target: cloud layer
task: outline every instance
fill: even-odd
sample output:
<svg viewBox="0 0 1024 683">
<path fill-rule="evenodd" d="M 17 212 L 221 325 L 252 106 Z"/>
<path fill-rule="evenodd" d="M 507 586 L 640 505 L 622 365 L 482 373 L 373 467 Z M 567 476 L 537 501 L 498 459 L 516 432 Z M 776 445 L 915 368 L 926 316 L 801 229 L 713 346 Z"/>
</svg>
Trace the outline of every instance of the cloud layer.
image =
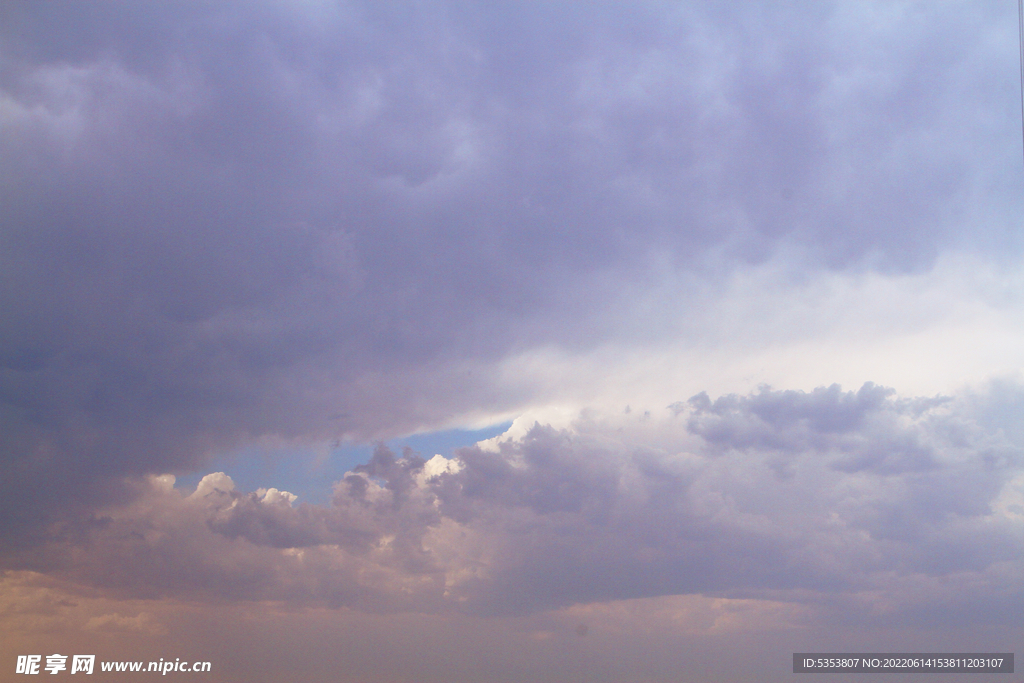
<svg viewBox="0 0 1024 683">
<path fill-rule="evenodd" d="M 616 621 L 678 625 L 774 622 L 845 628 L 1020 630 L 1023 509 L 1021 170 L 1016 22 L 1006 3 L 591 3 L 586 6 L 445 2 L 385 7 L 376 2 L 273 2 L 6 4 L 0 11 L 0 527 L 0 568 L 14 598 L 2 604 L 11 632 L 67 612 L 87 637 L 168 637 L 206 602 L 243 612 L 254 604 L 362 620 L 370 633 L 388 633 L 387 623 L 440 623 L 472 640 L 475 623 L 531 623 L 522 633 L 570 633 L 595 613 L 591 641 L 611 642 Z M 249 492 L 210 462 L 240 451 L 238 468 L 262 446 L 329 451 L 331 443 L 367 442 L 516 419 L 507 435 L 444 455 L 379 448 L 333 486 L 330 505 L 310 505 L 272 480 Z M 206 474 L 194 492 L 174 487 L 175 476 Z"/>
<path fill-rule="evenodd" d="M 455 459 L 394 453 L 380 445 L 371 460 L 339 480 L 331 506 L 296 504 L 294 495 L 273 489 L 242 493 L 224 473 L 208 474 L 189 496 L 173 487 L 173 477 L 152 478 L 132 505 L 108 508 L 50 552 L 21 558 L 26 566 L 105 588 L 125 597 L 272 600 L 382 612 L 413 611 L 511 615 L 576 604 L 686 594 L 783 601 L 828 607 L 850 619 L 920 620 L 938 608 L 984 624 L 1013 620 L 1007 606 L 1020 598 L 1024 485 L 1021 447 L 999 431 L 980 427 L 978 406 L 946 398 L 900 399 L 884 388 L 867 384 L 855 393 L 834 386 L 809 392 L 763 390 L 749 396 L 696 397 L 656 413 L 580 417 L 566 430 L 536 424 L 520 438 L 507 437 L 460 451 Z"/>
<path fill-rule="evenodd" d="M 715 307 L 715 283 L 733 270 L 785 253 L 800 256 L 793 273 L 868 265 L 895 272 L 925 268 L 946 247 L 1003 258 L 1019 256 L 1012 92 L 1010 37 L 1000 4 L 931 8 L 806 5 L 673 8 L 659 5 L 548 9 L 506 3 L 471 8 L 431 3 L 398 9 L 332 3 L 193 6 L 157 2 L 130 14 L 114 3 L 75 8 L 43 3 L 6 9 L 3 38 L 3 325 L 4 448 L 15 478 L 40 489 L 44 471 L 62 495 L 91 488 L 67 483 L 190 469 L 212 453 L 262 435 L 324 439 L 394 435 L 476 413 L 508 413 L 532 400 L 495 379 L 495 361 L 542 345 L 579 352 L 616 339 L 630 344 L 673 332 L 664 305 L 634 306 L 647 289 L 672 283 L 671 300 Z M 44 494 L 16 483 L 3 493 L 10 514 L 42 500 L 37 515 L 54 506 Z"/>
</svg>

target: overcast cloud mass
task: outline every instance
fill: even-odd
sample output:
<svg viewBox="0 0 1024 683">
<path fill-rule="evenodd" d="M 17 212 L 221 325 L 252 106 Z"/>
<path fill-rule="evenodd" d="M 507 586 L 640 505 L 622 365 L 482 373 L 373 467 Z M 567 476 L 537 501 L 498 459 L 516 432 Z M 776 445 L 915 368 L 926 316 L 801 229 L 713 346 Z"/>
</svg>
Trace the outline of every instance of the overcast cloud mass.
<svg viewBox="0 0 1024 683">
<path fill-rule="evenodd" d="M 1024 231 L 1024 179 L 1016 7 L 1011 2 L 703 3 L 14 2 L 0 1 L 0 622 L 3 681 L 18 654 L 95 651 L 99 659 L 177 657 L 212 660 L 215 680 L 504 681 L 789 680 L 793 651 L 1012 651 L 1024 633 Z M 504 435 L 439 454 L 400 447 L 407 436 L 513 422 Z M 300 491 L 272 479 L 249 489 L 236 483 L 262 459 L 306 477 Z M 327 477 L 343 443 L 374 447 L 373 455 Z"/>
</svg>

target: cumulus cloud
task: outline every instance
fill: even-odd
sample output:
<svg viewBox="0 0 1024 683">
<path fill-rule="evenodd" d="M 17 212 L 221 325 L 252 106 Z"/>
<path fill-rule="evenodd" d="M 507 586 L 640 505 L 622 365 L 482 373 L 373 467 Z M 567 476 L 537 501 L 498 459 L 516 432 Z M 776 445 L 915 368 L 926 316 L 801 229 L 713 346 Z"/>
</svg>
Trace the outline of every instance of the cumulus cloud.
<svg viewBox="0 0 1024 683">
<path fill-rule="evenodd" d="M 151 478 L 135 502 L 99 514 L 69 561 L 39 554 L 24 561 L 124 596 L 171 596 L 292 601 L 298 604 L 348 606 L 369 612 L 414 611 L 510 615 L 605 601 L 692 594 L 804 604 L 869 621 L 880 613 L 912 622 L 942 608 L 979 622 L 1008 620 L 1003 604 L 1018 597 L 1021 556 L 1021 445 L 980 424 L 977 404 L 954 398 L 901 398 L 888 389 L 867 384 L 854 392 L 826 386 L 810 392 L 763 389 L 750 395 L 698 396 L 656 411 L 583 415 L 563 430 L 537 424 L 525 433 L 427 460 L 408 450 L 400 457 L 384 446 L 336 484 L 330 506 L 295 504 L 287 492 L 239 492 L 225 473 L 208 474 L 187 497 L 167 478 Z"/>
</svg>

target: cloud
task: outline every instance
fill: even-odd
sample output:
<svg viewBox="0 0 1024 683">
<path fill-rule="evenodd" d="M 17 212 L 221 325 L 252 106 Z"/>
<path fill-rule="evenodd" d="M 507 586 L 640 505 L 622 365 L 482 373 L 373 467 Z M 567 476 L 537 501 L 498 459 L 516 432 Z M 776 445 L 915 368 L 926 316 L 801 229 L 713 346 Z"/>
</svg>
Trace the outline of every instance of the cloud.
<svg viewBox="0 0 1024 683">
<path fill-rule="evenodd" d="M 610 643 L 632 605 L 664 626 L 679 618 L 702 633 L 773 621 L 842 627 L 1019 626 L 1022 521 L 1020 345 L 1020 266 L 1017 56 L 1012 11 L 996 2 L 926 6 L 826 3 L 553 6 L 347 3 L 151 3 L 140 9 L 37 3 L 6 7 L 0 31 L 0 466 L 0 567 L 22 571 L 9 581 L 8 624 L 144 639 L 175 623 L 159 605 L 207 603 L 242 613 L 259 606 L 399 620 L 524 620 L 515 643 Z M 257 444 L 363 442 L 518 417 L 510 433 L 447 457 L 381 448 L 333 485 L 330 505 L 311 505 L 270 480 L 254 491 L 240 489 L 215 458 Z M 96 602 L 76 612 L 27 584 L 59 579 Z M 192 493 L 174 487 L 173 475 L 209 472 Z"/>
<path fill-rule="evenodd" d="M 86 622 L 84 629 L 88 631 L 100 631 L 114 633 L 126 632 L 131 633 L 143 633 L 153 635 L 167 635 L 167 629 L 152 620 L 152 615 L 143 612 L 134 617 L 127 617 L 116 613 L 106 614 L 91 618 Z"/>
<path fill-rule="evenodd" d="M 984 615 L 967 604 L 998 605 L 1020 592 L 1013 577 L 1022 558 L 1020 501 L 1021 447 L 998 430 L 981 428 L 975 403 L 957 398 L 900 398 L 887 388 L 866 385 L 854 393 L 832 385 L 809 392 L 763 389 L 747 396 L 696 397 L 661 410 L 578 417 L 568 429 L 543 426 L 478 447 L 461 449 L 454 460 L 377 448 L 372 458 L 337 482 L 330 506 L 295 504 L 286 492 L 243 493 L 222 472 L 206 476 L 189 496 L 174 488 L 172 478 L 151 478 L 133 503 L 101 512 L 68 560 L 56 552 L 30 554 L 22 562 L 124 596 L 227 600 L 284 600 L 297 604 L 352 607 L 369 613 L 399 611 L 514 615 L 556 607 L 671 595 L 702 595 L 812 605 L 869 622 L 880 613 L 910 621 L 946 608 L 980 622 L 1009 618 L 998 608 Z"/>
<path fill-rule="evenodd" d="M 1004 46 L 996 5 L 980 10 L 936 9 L 925 17 L 881 9 L 716 8 L 616 7 L 527 11 L 509 4 L 458 12 L 439 4 L 393 12 L 358 5 L 320 13 L 287 4 L 187 8 L 158 3 L 130 16 L 113 4 L 95 12 L 56 12 L 52 6 L 12 10 L 5 34 L 4 108 L 11 126 L 4 138 L 4 297 L 9 323 L 0 350 L 15 403 L 9 432 L 37 447 L 49 435 L 56 451 L 100 449 L 85 461 L 118 472 L 150 473 L 196 465 L 205 453 L 263 434 L 380 436 L 473 409 L 509 410 L 487 377 L 490 363 L 510 352 L 550 343 L 578 350 L 660 318 L 658 310 L 633 321 L 615 295 L 626 282 L 655 287 L 658 264 L 712 278 L 796 245 L 811 264 L 837 267 L 876 262 L 896 271 L 926 267 L 941 248 L 959 245 L 968 220 L 972 243 L 989 255 L 1020 254 L 1006 220 L 1015 205 L 993 179 L 1006 175 L 1008 119 L 992 63 Z M 962 102 L 989 115 L 966 127 Z M 435 405 L 422 396 L 452 386 Z M 403 391 L 382 389 L 403 376 Z M 983 190 L 996 201 L 972 201 Z"/>
<path fill-rule="evenodd" d="M 17 592 L 22 609 L 43 598 L 59 604 L 59 618 L 36 624 L 0 609 L 0 656 L 13 660 L 18 653 L 97 653 L 97 660 L 154 660 L 171 655 L 184 661 L 211 661 L 216 680 L 277 680 L 301 669 L 312 679 L 355 681 L 379 678 L 406 681 L 511 681 L 553 673 L 560 678 L 581 675 L 594 680 L 613 681 L 639 672 L 652 681 L 670 681 L 685 673 L 713 669 L 718 673 L 736 672 L 725 680 L 743 680 L 765 666 L 762 655 L 725 657 L 729 652 L 749 653 L 751 643 L 770 640 L 774 649 L 786 651 L 789 640 L 805 639 L 814 632 L 805 628 L 812 611 L 803 606 L 765 601 L 711 599 L 694 596 L 628 601 L 547 611 L 526 617 L 482 618 L 456 614 L 440 615 L 404 614 L 374 615 L 348 610 L 304 608 L 276 603 L 197 604 L 174 601 L 114 601 L 82 594 L 80 588 L 26 572 L 4 575 L 0 602 Z M 86 630 L 83 625 L 94 617 L 112 614 L 138 614 L 140 610 L 153 615 L 169 632 L 163 635 Z M 575 631 L 582 622 L 589 628 L 585 639 Z M 772 681 L 791 674 L 780 667 Z M 1012 642 L 1011 634 L 996 642 Z"/>
</svg>

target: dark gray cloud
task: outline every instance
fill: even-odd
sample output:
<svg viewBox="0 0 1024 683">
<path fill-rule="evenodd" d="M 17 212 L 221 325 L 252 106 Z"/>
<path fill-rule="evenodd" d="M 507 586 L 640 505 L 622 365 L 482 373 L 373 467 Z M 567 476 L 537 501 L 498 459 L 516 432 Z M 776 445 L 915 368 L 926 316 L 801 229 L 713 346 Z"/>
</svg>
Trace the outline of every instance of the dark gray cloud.
<svg viewBox="0 0 1024 683">
<path fill-rule="evenodd" d="M 210 455 L 262 436 L 315 440 L 381 437 L 443 422 L 468 411 L 507 411 L 530 399 L 499 384 L 495 362 L 540 344 L 580 351 L 610 339 L 644 337 L 663 315 L 629 304 L 667 269 L 709 280 L 791 249 L 814 268 L 920 269 L 944 248 L 974 249 L 996 258 L 1019 256 L 1019 195 L 1005 179 L 1017 177 L 1015 62 L 1005 9 L 997 3 L 918 10 L 807 4 L 674 7 L 660 4 L 544 8 L 516 3 L 442 4 L 384 8 L 372 4 L 173 3 L 5 4 L 0 29 L 0 310 L 0 445 L 5 473 L 0 493 L 6 543 L 26 542 L 51 522 L 83 519 L 97 502 L 136 496 L 129 482 L 149 473 L 192 471 Z M 780 449 L 835 446 L 835 472 L 926 475 L 937 466 L 932 448 L 908 434 L 883 442 L 852 421 L 882 396 L 868 391 L 847 407 L 817 418 L 783 396 L 774 404 L 717 404 L 692 418 L 710 447 L 770 433 Z M 521 457 L 549 458 L 529 476 L 483 454 L 466 456 L 465 490 L 444 504 L 454 519 L 473 513 L 476 489 L 532 515 L 596 516 L 613 493 L 614 468 L 567 479 L 556 436 L 537 433 Z M 255 502 L 216 531 L 272 546 L 320 522 L 273 522 Z M 552 552 L 556 539 L 537 538 L 537 552 Z"/>
</svg>

